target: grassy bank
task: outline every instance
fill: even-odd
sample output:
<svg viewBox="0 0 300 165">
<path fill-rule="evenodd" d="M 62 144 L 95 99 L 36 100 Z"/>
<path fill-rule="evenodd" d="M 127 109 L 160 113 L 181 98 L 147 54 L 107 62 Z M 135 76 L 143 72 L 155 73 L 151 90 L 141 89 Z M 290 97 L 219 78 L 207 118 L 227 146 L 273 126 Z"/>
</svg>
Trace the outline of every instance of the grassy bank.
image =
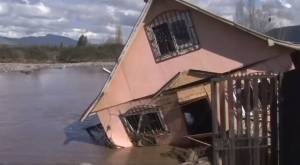
<svg viewBox="0 0 300 165">
<path fill-rule="evenodd" d="M 123 45 L 117 44 L 102 44 L 104 45 L 96 46 L 92 45 L 81 47 L 59 47 L 37 46 L 30 47 L 6 46 L 0 46 L 0 63 L 70 63 L 87 62 L 110 61 L 115 61 L 120 54 L 123 47 Z"/>
</svg>

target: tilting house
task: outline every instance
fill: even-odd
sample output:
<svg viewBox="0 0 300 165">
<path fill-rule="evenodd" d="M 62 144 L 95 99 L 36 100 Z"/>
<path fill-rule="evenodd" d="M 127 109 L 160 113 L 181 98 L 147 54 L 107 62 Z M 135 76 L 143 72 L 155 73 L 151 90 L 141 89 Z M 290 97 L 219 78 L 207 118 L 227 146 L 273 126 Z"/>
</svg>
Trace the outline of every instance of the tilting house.
<svg viewBox="0 0 300 165">
<path fill-rule="evenodd" d="M 170 144 L 187 135 L 194 135 L 212 132 L 210 104 L 212 98 L 210 82 L 211 78 L 238 72 L 245 73 L 261 72 L 266 73 L 280 73 L 293 69 L 293 63 L 289 54 L 299 50 L 299 46 L 277 40 L 245 28 L 228 20 L 222 18 L 182 0 L 148 0 L 146 5 L 117 63 L 101 93 L 83 115 L 81 121 L 91 115 L 98 115 L 108 138 L 117 146 L 126 147 L 155 143 L 162 144 Z"/>
</svg>

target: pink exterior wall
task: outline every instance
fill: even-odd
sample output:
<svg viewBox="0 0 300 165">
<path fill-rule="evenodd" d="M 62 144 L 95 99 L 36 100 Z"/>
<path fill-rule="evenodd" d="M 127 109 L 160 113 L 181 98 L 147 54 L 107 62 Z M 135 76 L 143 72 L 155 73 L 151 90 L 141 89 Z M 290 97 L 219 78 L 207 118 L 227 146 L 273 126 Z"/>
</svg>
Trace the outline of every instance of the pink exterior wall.
<svg viewBox="0 0 300 165">
<path fill-rule="evenodd" d="M 111 83 L 104 93 L 104 95 L 95 109 L 95 111 L 102 110 L 98 114 L 102 123 L 105 128 L 109 127 L 108 136 L 118 145 L 127 147 L 131 146 L 131 143 L 117 114 L 129 110 L 121 105 L 123 103 L 153 94 L 159 89 L 177 73 L 184 70 L 193 69 L 220 73 L 228 71 L 259 60 L 278 55 L 285 55 L 261 65 L 252 68 L 252 71 L 276 71 L 276 72 L 288 70 L 293 66 L 289 56 L 291 50 L 280 47 L 268 47 L 267 42 L 257 38 L 249 34 L 196 11 L 192 11 L 192 16 L 201 46 L 201 49 L 191 53 L 159 63 L 155 63 L 150 46 L 142 24 L 139 28 L 135 40 L 124 57 L 111 80 Z M 156 0 L 151 8 L 145 22 L 146 23 L 157 15 L 165 11 L 175 9 L 187 9 L 184 6 L 171 0 Z"/>
<path fill-rule="evenodd" d="M 120 115 L 124 113 L 131 108 L 135 106 L 149 104 L 150 100 L 151 99 L 141 99 L 143 100 L 131 101 L 131 102 L 112 107 L 106 110 L 101 111 L 97 113 L 98 116 L 108 137 L 112 142 L 118 146 L 125 147 L 129 147 L 133 146 L 122 123 L 120 119 Z"/>
</svg>

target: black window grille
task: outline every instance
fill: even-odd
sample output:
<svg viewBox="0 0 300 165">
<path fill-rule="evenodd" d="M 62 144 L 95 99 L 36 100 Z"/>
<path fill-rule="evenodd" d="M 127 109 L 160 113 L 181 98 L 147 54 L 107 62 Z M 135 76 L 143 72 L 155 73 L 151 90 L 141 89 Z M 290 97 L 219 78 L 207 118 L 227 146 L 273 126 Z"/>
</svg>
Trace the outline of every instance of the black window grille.
<svg viewBox="0 0 300 165">
<path fill-rule="evenodd" d="M 168 54 L 170 52 L 176 51 L 175 50 L 175 46 L 171 36 L 171 34 L 169 30 L 168 25 L 167 23 L 163 23 L 163 24 L 153 27 L 153 31 L 155 35 L 156 41 L 157 39 L 157 44 L 159 48 L 161 55 L 162 56 Z"/>
<path fill-rule="evenodd" d="M 177 45 L 179 46 L 190 43 L 191 42 L 188 32 L 185 21 L 181 20 L 177 21 L 172 23 L 172 31 L 174 35 Z"/>
<path fill-rule="evenodd" d="M 133 108 L 126 113 L 120 116 L 125 127 L 130 134 L 134 135 L 141 134 L 141 135 L 150 134 L 154 135 L 155 134 L 159 134 L 163 133 L 167 131 L 167 128 L 163 120 L 162 114 L 158 107 L 142 106 L 141 106 Z"/>
<path fill-rule="evenodd" d="M 145 26 L 145 28 L 156 62 L 160 62 L 167 59 L 188 53 L 195 50 L 199 49 L 200 47 L 197 35 L 192 22 L 191 16 L 189 11 L 179 11 L 169 11 L 162 14 L 158 16 Z"/>
</svg>

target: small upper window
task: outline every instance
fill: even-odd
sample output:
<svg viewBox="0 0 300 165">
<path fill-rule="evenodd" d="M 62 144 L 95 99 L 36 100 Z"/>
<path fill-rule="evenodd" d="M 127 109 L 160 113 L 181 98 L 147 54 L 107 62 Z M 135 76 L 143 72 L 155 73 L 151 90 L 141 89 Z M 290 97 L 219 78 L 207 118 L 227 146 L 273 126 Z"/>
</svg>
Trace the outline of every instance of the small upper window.
<svg viewBox="0 0 300 165">
<path fill-rule="evenodd" d="M 172 31 L 174 34 L 174 35 L 177 45 L 183 45 L 191 42 L 191 40 L 189 36 L 188 31 L 186 26 L 185 21 L 181 20 L 179 21 L 173 22 L 172 25 Z"/>
<path fill-rule="evenodd" d="M 176 50 L 172 39 L 171 34 L 168 27 L 168 24 L 164 23 L 164 24 L 159 25 L 155 27 L 153 27 L 153 31 L 155 35 L 156 41 L 157 39 L 157 44 L 159 48 L 160 52 L 162 56 L 167 54 Z"/>
<path fill-rule="evenodd" d="M 175 56 L 182 55 L 194 50 L 199 49 L 199 44 L 197 36 L 192 23 L 189 11 L 169 11 L 158 16 L 149 24 L 146 27 L 147 34 L 154 54 L 155 60 L 157 62 L 168 59 Z"/>
</svg>

